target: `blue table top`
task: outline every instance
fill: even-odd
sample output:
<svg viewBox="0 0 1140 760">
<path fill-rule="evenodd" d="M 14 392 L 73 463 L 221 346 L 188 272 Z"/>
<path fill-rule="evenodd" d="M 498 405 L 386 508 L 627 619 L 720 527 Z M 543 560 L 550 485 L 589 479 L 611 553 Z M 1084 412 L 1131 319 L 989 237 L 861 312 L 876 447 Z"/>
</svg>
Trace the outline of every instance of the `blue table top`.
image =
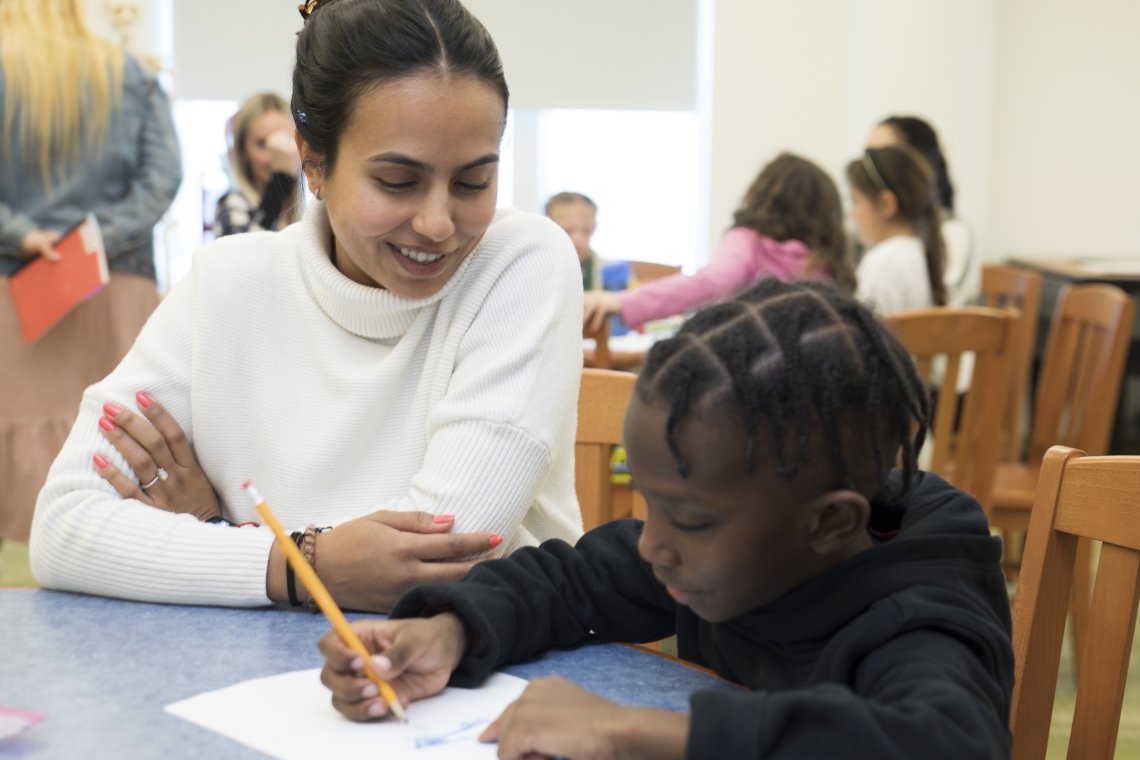
<svg viewBox="0 0 1140 760">
<path fill-rule="evenodd" d="M 164 705 L 250 679 L 323 665 L 315 643 L 330 627 L 322 615 L 283 609 L 240 610 L 143 604 L 36 589 L 1 589 L 0 594 L 0 704 L 46 715 L 45 721 L 0 744 L 0 758 L 265 758 L 264 754 L 164 712 Z M 627 647 L 594 642 L 573 650 L 552 650 L 530 662 L 505 668 L 506 672 L 527 679 L 558 674 L 616 703 L 687 710 L 689 693 L 702 689 L 734 690 L 738 688 L 698 670 Z"/>
</svg>

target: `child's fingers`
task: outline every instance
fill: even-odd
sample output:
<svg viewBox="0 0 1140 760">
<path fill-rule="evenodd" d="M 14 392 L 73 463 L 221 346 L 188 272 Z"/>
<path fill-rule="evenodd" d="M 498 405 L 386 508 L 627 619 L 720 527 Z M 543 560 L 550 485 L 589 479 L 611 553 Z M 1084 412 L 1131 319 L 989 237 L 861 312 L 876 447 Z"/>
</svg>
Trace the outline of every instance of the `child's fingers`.
<svg viewBox="0 0 1140 760">
<path fill-rule="evenodd" d="M 347 702 L 333 695 L 332 700 L 333 707 L 350 719 L 357 722 L 369 722 L 385 716 L 389 713 L 389 707 L 381 697 L 361 702 Z"/>
<path fill-rule="evenodd" d="M 509 719 L 517 704 L 517 701 L 511 703 L 497 719 L 493 722 L 482 732 L 478 738 L 479 742 L 490 743 L 498 742 L 501 733 L 501 729 L 504 723 Z"/>
<path fill-rule="evenodd" d="M 337 671 L 326 663 L 321 672 L 321 683 L 332 692 L 334 697 L 348 703 L 357 703 L 379 696 L 378 686 L 368 678 L 359 673 L 348 673 Z"/>
<path fill-rule="evenodd" d="M 123 474 L 115 465 L 111 464 L 103 457 L 96 454 L 93 459 L 97 473 L 110 483 L 121 496 L 126 499 L 136 499 L 150 506 L 154 506 L 153 502 L 145 494 L 133 479 Z"/>
<path fill-rule="evenodd" d="M 175 462 L 185 467 L 191 467 L 195 465 L 195 459 L 190 445 L 183 429 L 170 413 L 158 402 L 143 391 L 139 391 L 136 395 L 136 401 L 143 414 L 163 437 L 165 443 L 168 447 Z"/>
</svg>

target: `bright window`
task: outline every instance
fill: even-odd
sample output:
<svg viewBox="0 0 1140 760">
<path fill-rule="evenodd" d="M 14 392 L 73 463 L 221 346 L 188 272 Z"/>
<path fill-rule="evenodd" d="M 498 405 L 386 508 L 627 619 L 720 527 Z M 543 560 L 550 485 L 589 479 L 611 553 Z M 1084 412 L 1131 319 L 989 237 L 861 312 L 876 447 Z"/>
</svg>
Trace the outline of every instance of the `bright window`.
<svg viewBox="0 0 1140 760">
<path fill-rule="evenodd" d="M 540 110 L 538 120 L 538 198 L 540 210 L 549 197 L 560 191 L 578 191 L 592 198 L 598 205 L 598 228 L 591 245 L 603 259 L 645 261 L 682 266 L 688 271 L 695 269 L 698 166 L 698 116 L 692 112 L 593 110 L 560 110 Z"/>
</svg>

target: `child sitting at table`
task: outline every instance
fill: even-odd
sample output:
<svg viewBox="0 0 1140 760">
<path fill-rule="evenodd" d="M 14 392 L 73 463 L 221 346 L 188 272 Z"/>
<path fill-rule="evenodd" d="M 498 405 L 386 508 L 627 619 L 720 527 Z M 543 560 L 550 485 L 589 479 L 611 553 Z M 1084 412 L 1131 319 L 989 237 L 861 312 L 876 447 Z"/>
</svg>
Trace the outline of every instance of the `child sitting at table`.
<svg viewBox="0 0 1140 760">
<path fill-rule="evenodd" d="M 924 157 L 908 145 L 898 145 L 866 150 L 862 157 L 849 163 L 846 170 L 851 192 L 850 215 L 858 230 L 860 240 L 870 247 L 857 266 L 858 297 L 883 315 L 947 305 L 948 295 L 944 280 L 945 246 L 940 226 L 942 211 L 934 187 L 934 174 Z"/>
<path fill-rule="evenodd" d="M 849 293 L 855 289 L 855 275 L 848 255 L 840 194 L 831 177 L 813 162 L 785 152 L 766 164 L 751 185 L 734 216 L 734 224 L 707 266 L 692 275 L 677 274 L 622 292 L 586 292 L 583 324 L 596 332 L 609 314 L 620 314 L 625 325 L 635 329 L 646 322 L 688 312 L 731 297 L 770 276 L 783 280 L 813 279 L 828 280 Z"/>
<path fill-rule="evenodd" d="M 575 248 L 582 272 L 583 290 L 587 292 L 602 289 L 601 265 L 600 259 L 590 246 L 590 241 L 596 229 L 597 206 L 594 201 L 587 196 L 577 192 L 560 192 L 550 198 L 545 206 L 545 213 L 568 234 Z"/>
<path fill-rule="evenodd" d="M 736 299 L 701 311 L 672 338 L 654 345 L 625 416 L 625 441 L 634 482 L 648 501 L 648 519 L 611 521 L 587 533 L 574 547 L 556 539 L 477 566 L 458 584 L 421 586 L 405 595 L 387 620 L 354 624 L 372 653 L 371 665 L 407 702 L 434 694 L 447 685 L 474 687 L 498 667 L 533 657 L 547 648 L 577 646 L 593 635 L 605 641 L 648 642 L 676 633 L 679 656 L 750 688 L 751 692 L 694 692 L 689 714 L 618 706 L 556 678 L 537 681 L 482 734 L 485 741 L 499 740 L 499 757 L 759 757 L 956 758 L 1009 757 L 1012 739 L 1007 724 L 1013 684 L 1010 610 L 1000 561 L 1001 547 L 976 500 L 915 465 L 927 424 L 928 400 L 913 363 L 902 344 L 857 300 L 819 282 L 782 283 L 771 277 Z M 388 709 L 362 672 L 364 663 L 331 632 L 319 643 L 327 661 L 322 675 L 338 710 L 356 721 L 381 717 Z"/>
</svg>

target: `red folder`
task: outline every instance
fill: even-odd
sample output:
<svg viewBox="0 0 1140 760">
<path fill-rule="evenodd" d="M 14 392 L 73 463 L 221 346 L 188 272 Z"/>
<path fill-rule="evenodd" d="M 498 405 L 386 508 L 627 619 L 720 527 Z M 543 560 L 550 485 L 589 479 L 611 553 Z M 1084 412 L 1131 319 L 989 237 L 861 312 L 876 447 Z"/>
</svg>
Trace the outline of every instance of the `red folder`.
<svg viewBox="0 0 1140 760">
<path fill-rule="evenodd" d="M 10 277 L 9 288 L 16 308 L 25 342 L 31 344 L 80 303 L 97 295 L 110 280 L 105 250 L 99 225 L 95 217 L 89 214 L 85 220 L 52 247 L 61 255 L 61 261 L 53 262 L 39 256 Z"/>
</svg>

